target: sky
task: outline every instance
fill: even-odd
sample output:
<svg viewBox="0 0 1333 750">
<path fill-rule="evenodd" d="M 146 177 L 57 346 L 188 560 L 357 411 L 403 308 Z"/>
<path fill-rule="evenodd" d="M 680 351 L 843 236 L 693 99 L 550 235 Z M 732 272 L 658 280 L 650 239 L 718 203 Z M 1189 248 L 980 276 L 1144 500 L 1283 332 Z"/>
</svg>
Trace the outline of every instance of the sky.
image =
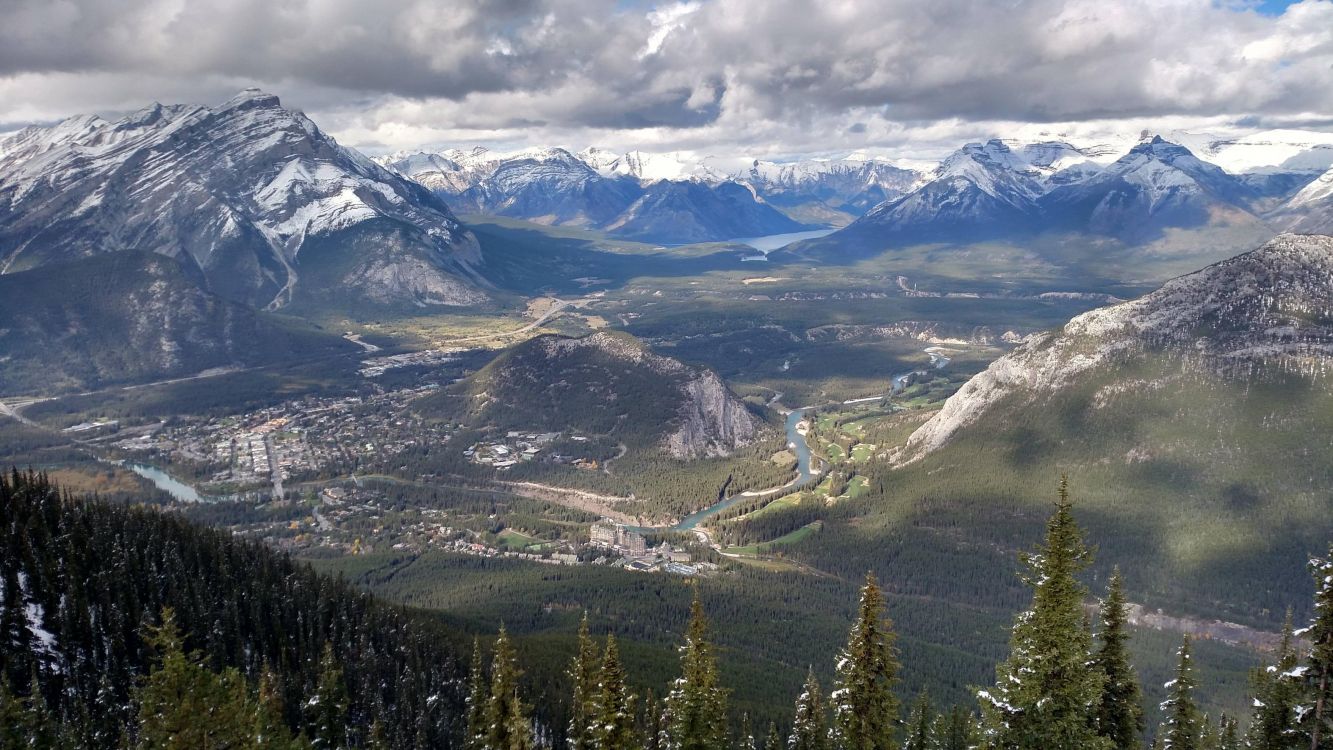
<svg viewBox="0 0 1333 750">
<path fill-rule="evenodd" d="M 245 87 L 258 86 L 305 112 L 342 142 L 372 153 L 424 147 L 562 145 L 751 156 L 779 160 L 854 152 L 907 159 L 934 158 L 966 141 L 992 137 L 1063 137 L 1082 142 L 1145 129 L 1238 133 L 1274 128 L 1333 130 L 1333 0 L 988 0 L 672 0 L 0 0 L 0 132 L 89 112 L 112 116 L 153 102 L 217 104 Z"/>
</svg>

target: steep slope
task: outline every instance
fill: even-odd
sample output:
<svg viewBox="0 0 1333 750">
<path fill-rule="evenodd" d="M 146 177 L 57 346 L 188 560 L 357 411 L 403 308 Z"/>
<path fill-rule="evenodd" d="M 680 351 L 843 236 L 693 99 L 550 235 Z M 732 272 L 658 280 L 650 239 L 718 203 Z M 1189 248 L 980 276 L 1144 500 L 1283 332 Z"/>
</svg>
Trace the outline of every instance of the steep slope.
<svg viewBox="0 0 1333 750">
<path fill-rule="evenodd" d="M 642 343 L 624 333 L 599 333 L 580 338 L 543 335 L 510 349 L 454 389 L 471 401 L 464 408 L 469 423 L 554 431 L 573 430 L 591 434 L 608 435 L 633 447 L 654 449 L 676 458 L 697 458 L 729 455 L 756 439 L 763 424 L 712 370 L 690 367 L 674 359 L 654 354 Z"/>
<path fill-rule="evenodd" d="M 265 672 L 287 709 L 282 717 L 293 731 L 306 730 L 302 708 L 319 694 L 321 657 L 327 648 L 337 662 L 347 707 L 332 720 L 344 722 L 351 736 L 370 736 L 372 724 L 389 747 L 456 747 L 462 735 L 466 670 L 461 657 L 466 636 L 442 626 L 439 617 L 419 616 L 402 607 L 385 603 L 260 544 L 183 521 L 179 514 L 66 496 L 43 478 L 15 473 L 0 476 L 0 564 L 5 572 L 0 593 L 6 612 L 19 612 L 0 644 L 0 683 L 23 694 L 36 683 L 55 716 L 78 734 L 71 746 L 100 750 L 126 746 L 123 723 L 134 719 L 135 693 L 156 658 L 144 625 L 160 623 L 164 608 L 171 608 L 188 651 L 197 651 L 209 669 L 235 668 L 254 685 Z M 207 706 L 212 695 L 192 695 L 196 706 Z"/>
<path fill-rule="evenodd" d="M 1037 199 L 1045 190 L 1044 179 L 1056 170 L 1055 165 L 1062 164 L 1061 151 L 1045 143 L 1031 154 L 1013 150 L 1001 139 L 969 144 L 942 161 L 929 181 L 909 194 L 876 206 L 843 231 L 848 234 L 953 239 L 994 236 L 1023 230 L 1030 226 L 1038 212 Z"/>
<path fill-rule="evenodd" d="M 606 152 L 591 149 L 576 155 L 559 148 L 535 148 L 507 154 L 478 149 L 467 152 L 452 150 L 437 154 L 396 154 L 379 160 L 381 164 L 427 187 L 461 211 L 519 218 L 541 223 L 599 229 L 619 237 L 672 244 L 711 241 L 795 231 L 804 228 L 744 186 L 729 180 L 707 180 L 680 173 L 675 162 L 648 166 L 646 155 L 636 153 L 611 159 Z"/>
<path fill-rule="evenodd" d="M 910 436 L 903 455 L 909 461 L 944 446 L 960 431 L 989 417 L 1001 404 L 1032 403 L 1091 379 L 1113 377 L 1115 368 L 1130 368 L 1160 357 L 1180 365 L 1179 378 L 1203 375 L 1241 382 L 1262 375 L 1311 378 L 1311 388 L 1327 393 L 1333 384 L 1325 377 L 1333 360 L 1333 237 L 1311 235 L 1281 235 L 1261 248 L 1172 281 L 1143 298 L 1078 315 L 1060 331 L 1037 335 L 972 379 L 944 404 L 942 411 Z M 1163 387 L 1164 383 L 1131 382 L 1098 391 L 1097 402 L 1113 400 L 1123 392 Z"/>
<path fill-rule="evenodd" d="M 1269 218 L 1293 231 L 1333 234 L 1333 168 L 1330 168 L 1299 191 L 1274 212 Z"/>
<path fill-rule="evenodd" d="M 1130 152 L 1089 179 L 1056 187 L 1040 199 L 1044 220 L 1053 226 L 1079 229 L 1099 234 L 1136 238 L 1146 237 L 1168 226 L 1192 226 L 1207 223 L 1216 212 L 1247 213 L 1251 201 L 1259 197 L 1250 187 L 1215 165 L 1201 160 L 1185 147 L 1155 136 L 1133 147 Z"/>
<path fill-rule="evenodd" d="M 113 123 L 94 116 L 75 117 L 48 128 L 28 128 L 5 140 L 0 151 L 0 272 L 10 273 L 59 261 L 124 250 L 152 251 L 176 258 L 207 290 L 256 306 L 278 307 L 300 299 L 360 298 L 383 303 L 470 305 L 487 299 L 471 269 L 480 259 L 478 244 L 432 193 L 383 169 L 325 135 L 304 115 L 283 108 L 276 97 L 248 89 L 217 108 L 156 104 Z"/>
<path fill-rule="evenodd" d="M 0 276 L 0 390 L 7 394 L 85 390 L 113 384 L 186 376 L 216 367 L 244 367 L 353 351 L 354 345 L 341 339 L 204 292 L 189 280 L 175 261 L 159 255 L 132 251 L 105 255 Z"/>
</svg>

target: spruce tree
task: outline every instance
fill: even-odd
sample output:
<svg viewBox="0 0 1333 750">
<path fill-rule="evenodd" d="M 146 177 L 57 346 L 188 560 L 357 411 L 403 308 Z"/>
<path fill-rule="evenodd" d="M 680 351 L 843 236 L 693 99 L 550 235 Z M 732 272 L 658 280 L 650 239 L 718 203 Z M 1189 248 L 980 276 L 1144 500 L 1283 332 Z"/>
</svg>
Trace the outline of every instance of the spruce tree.
<svg viewBox="0 0 1333 750">
<path fill-rule="evenodd" d="M 1112 741 L 1097 734 L 1096 718 L 1106 677 L 1092 665 L 1091 638 L 1084 625 L 1083 602 L 1087 593 L 1075 576 L 1091 561 L 1072 513 L 1066 479 L 1061 479 L 1054 515 L 1049 519 L 1043 546 L 1023 558 L 1027 571 L 1024 580 L 1033 590 L 1032 606 L 1018 617 L 1012 633 L 1010 657 L 997 668 L 997 686 L 979 693 L 988 746 L 1001 750 L 1112 750 Z"/>
<path fill-rule="evenodd" d="M 756 739 L 754 735 L 748 711 L 742 714 L 741 727 L 738 745 L 738 750 L 759 750 L 756 746 Z"/>
<path fill-rule="evenodd" d="M 597 684 L 597 654 L 596 647 L 589 633 L 588 615 L 585 610 L 578 632 L 578 648 L 568 674 L 572 687 L 572 695 L 567 740 L 569 750 L 588 750 L 592 747 L 593 733 L 592 728 L 597 712 L 596 702 Z"/>
<path fill-rule="evenodd" d="M 829 743 L 826 711 L 820 685 L 811 667 L 803 690 L 796 700 L 792 730 L 787 743 L 788 750 L 828 750 Z"/>
<path fill-rule="evenodd" d="M 905 729 L 905 736 L 902 750 L 933 750 L 934 746 L 933 731 L 934 719 L 933 708 L 927 691 L 922 690 L 918 695 L 909 712 Z"/>
<path fill-rule="evenodd" d="M 893 688 L 897 675 L 898 665 L 891 620 L 883 616 L 884 603 L 883 595 L 873 575 L 868 573 L 861 594 L 857 618 L 851 630 L 848 642 L 837 663 L 835 688 L 831 700 L 833 707 L 833 745 L 840 750 L 890 750 L 895 747 L 894 726 L 898 719 L 899 707 Z"/>
<path fill-rule="evenodd" d="M 1288 610 L 1274 664 L 1253 673 L 1251 682 L 1254 693 L 1254 709 L 1247 739 L 1248 747 L 1254 750 L 1301 750 L 1301 739 L 1295 728 L 1296 709 L 1300 700 L 1301 686 L 1297 679 L 1299 659 L 1294 643 L 1291 614 Z"/>
<path fill-rule="evenodd" d="M 593 716 L 592 747 L 598 750 L 637 750 L 639 744 L 634 724 L 634 697 L 626 687 L 626 675 L 620 661 L 616 640 L 613 634 L 609 634 L 598 680 L 596 700 L 592 707 L 595 712 Z"/>
<path fill-rule="evenodd" d="M 319 675 L 314 694 L 308 700 L 305 706 L 306 722 L 312 746 L 318 750 L 338 750 L 348 747 L 347 725 L 349 700 L 342 673 L 333 652 L 332 644 L 326 641 L 319 665 Z"/>
<path fill-rule="evenodd" d="M 783 750 L 783 742 L 776 723 L 770 721 L 770 726 L 764 744 L 764 750 Z"/>
<path fill-rule="evenodd" d="M 1311 568 L 1316 584 L 1314 620 L 1303 632 L 1312 644 L 1301 674 L 1304 683 L 1302 711 L 1297 719 L 1297 729 L 1302 740 L 1302 746 L 1314 750 L 1333 750 L 1333 546 L 1328 558 L 1311 560 Z"/>
<path fill-rule="evenodd" d="M 708 626 L 697 591 L 692 603 L 685 644 L 681 649 L 681 674 L 666 700 L 668 744 L 669 750 L 723 750 L 727 745 L 727 692 L 720 686 L 715 656 L 708 640 Z"/>
<path fill-rule="evenodd" d="M 1178 653 L 1179 658 L 1174 679 L 1166 683 L 1167 699 L 1160 705 L 1165 717 L 1159 733 L 1163 750 L 1200 750 L 1204 726 L 1194 695 L 1197 686 L 1192 663 L 1189 638 L 1186 636 Z"/>
<path fill-rule="evenodd" d="M 491 689 L 485 716 L 486 736 L 484 747 L 488 750 L 530 750 L 533 745 L 530 725 L 526 713 L 526 708 L 519 696 L 519 678 L 521 674 L 517 664 L 517 657 L 506 630 L 502 624 L 496 641 L 491 673 Z"/>
<path fill-rule="evenodd" d="M 484 674 L 480 641 L 475 637 L 469 675 L 469 691 L 466 701 L 466 726 L 463 746 L 465 750 L 484 750 L 487 733 L 486 715 L 488 708 L 490 690 Z"/>
<path fill-rule="evenodd" d="M 1141 747 L 1141 737 L 1143 726 L 1141 689 L 1129 658 L 1128 648 L 1127 605 L 1120 573 L 1117 567 L 1113 572 L 1109 583 L 1107 596 L 1100 609 L 1101 632 L 1100 637 L 1101 644 L 1094 660 L 1094 667 L 1104 675 L 1105 680 L 1096 717 L 1096 726 L 1099 734 L 1111 740 L 1116 750 L 1135 750 Z"/>
<path fill-rule="evenodd" d="M 975 716 L 960 706 L 954 706 L 938 717 L 933 730 L 934 744 L 933 750 L 975 750 L 980 744 Z"/>
<path fill-rule="evenodd" d="M 1222 718 L 1218 746 L 1218 750 L 1241 750 L 1242 744 L 1239 734 L 1239 729 L 1237 719 L 1223 715 Z"/>
</svg>

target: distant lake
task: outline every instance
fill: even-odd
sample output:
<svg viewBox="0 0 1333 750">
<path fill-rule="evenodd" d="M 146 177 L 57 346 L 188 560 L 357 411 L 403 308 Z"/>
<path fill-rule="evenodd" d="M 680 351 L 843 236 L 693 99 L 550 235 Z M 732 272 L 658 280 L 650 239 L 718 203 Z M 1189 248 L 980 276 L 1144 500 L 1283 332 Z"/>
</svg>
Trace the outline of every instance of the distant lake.
<svg viewBox="0 0 1333 750">
<path fill-rule="evenodd" d="M 836 230 L 832 228 L 779 234 L 756 237 L 728 239 L 728 242 L 748 245 L 765 254 L 781 248 L 794 242 L 822 237 L 830 234 Z"/>
</svg>

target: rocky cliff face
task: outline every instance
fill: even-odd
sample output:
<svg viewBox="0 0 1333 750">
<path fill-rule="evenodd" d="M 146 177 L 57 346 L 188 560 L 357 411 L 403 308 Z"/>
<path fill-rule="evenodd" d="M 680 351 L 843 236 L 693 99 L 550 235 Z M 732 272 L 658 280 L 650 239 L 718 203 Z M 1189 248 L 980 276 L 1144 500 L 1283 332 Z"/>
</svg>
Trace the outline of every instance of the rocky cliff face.
<svg viewBox="0 0 1333 750">
<path fill-rule="evenodd" d="M 1274 367 L 1316 376 L 1323 384 L 1333 364 L 1333 236 L 1283 234 L 1256 250 L 1171 281 L 1143 298 L 1081 314 L 1057 331 L 1035 335 L 968 382 L 944 404 L 942 410 L 911 436 L 900 458 L 911 461 L 946 444 L 955 434 L 980 420 L 1000 403 L 1032 404 L 1089 376 L 1158 353 L 1177 358 L 1184 367 L 1199 367 L 1226 377 L 1244 378 L 1260 367 Z M 1137 385 L 1111 382 L 1096 395 L 1107 399 L 1117 388 L 1133 390 Z"/>
<path fill-rule="evenodd" d="M 75 117 L 48 128 L 27 128 L 0 143 L 0 274 L 101 254 L 128 250 L 151 251 L 175 258 L 198 283 L 226 298 L 257 306 L 280 307 L 309 294 L 426 304 L 474 304 L 485 300 L 484 284 L 472 270 L 480 261 L 479 245 L 436 196 L 333 141 L 303 115 L 283 108 L 276 97 L 249 89 L 218 107 L 154 105 L 113 123 L 94 116 Z"/>
<path fill-rule="evenodd" d="M 355 349 L 349 342 L 260 312 L 200 290 L 171 259 L 150 253 L 124 252 L 0 276 L 0 383 L 6 393 L 52 393 L 91 389 L 113 384 L 187 376 L 218 367 L 246 367 L 278 361 L 333 355 Z"/>
<path fill-rule="evenodd" d="M 456 389 L 472 402 L 470 418 L 484 424 L 559 430 L 571 429 L 591 434 L 606 435 L 635 449 L 657 450 L 679 459 L 725 456 L 754 441 L 764 428 L 764 422 L 734 395 L 715 372 L 653 353 L 645 344 L 626 334 L 603 332 L 580 338 L 545 335 L 511 348 Z"/>
</svg>

